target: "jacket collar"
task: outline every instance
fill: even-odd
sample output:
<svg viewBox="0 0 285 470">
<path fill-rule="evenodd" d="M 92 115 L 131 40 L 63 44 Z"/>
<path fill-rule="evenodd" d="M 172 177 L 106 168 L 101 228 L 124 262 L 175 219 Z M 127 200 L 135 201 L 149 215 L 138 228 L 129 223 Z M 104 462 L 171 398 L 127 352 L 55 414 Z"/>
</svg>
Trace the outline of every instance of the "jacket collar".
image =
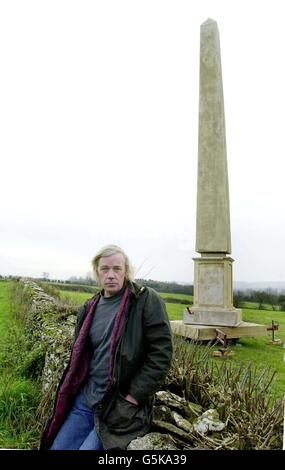
<svg viewBox="0 0 285 470">
<path fill-rule="evenodd" d="M 137 298 L 147 289 L 145 287 L 140 285 L 133 281 L 128 280 L 127 285 L 129 288 L 132 294 Z"/>
</svg>

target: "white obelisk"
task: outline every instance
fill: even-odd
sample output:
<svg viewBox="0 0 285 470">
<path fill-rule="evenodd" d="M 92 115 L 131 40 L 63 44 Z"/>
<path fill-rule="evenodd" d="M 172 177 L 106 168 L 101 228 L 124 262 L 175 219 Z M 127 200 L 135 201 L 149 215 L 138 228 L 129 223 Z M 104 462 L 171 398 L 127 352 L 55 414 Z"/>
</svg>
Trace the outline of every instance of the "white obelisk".
<svg viewBox="0 0 285 470">
<path fill-rule="evenodd" d="M 241 321 L 241 310 L 233 307 L 232 257 L 226 256 L 231 253 L 230 213 L 227 162 L 226 138 L 221 60 L 220 53 L 219 33 L 216 21 L 209 19 L 201 25 L 200 48 L 200 81 L 198 171 L 196 233 L 196 251 L 201 254 L 201 258 L 194 258 L 194 304 L 191 310 L 191 314 L 184 312 L 184 323 L 202 325 L 214 325 L 237 326 Z"/>
</svg>

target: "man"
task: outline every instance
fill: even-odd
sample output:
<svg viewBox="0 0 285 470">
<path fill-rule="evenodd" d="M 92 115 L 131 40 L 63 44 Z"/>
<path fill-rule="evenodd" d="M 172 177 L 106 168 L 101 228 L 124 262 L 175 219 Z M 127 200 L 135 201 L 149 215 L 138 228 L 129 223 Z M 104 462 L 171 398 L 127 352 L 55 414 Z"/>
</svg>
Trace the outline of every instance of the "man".
<svg viewBox="0 0 285 470">
<path fill-rule="evenodd" d="M 153 396 L 160 387 L 170 367 L 172 355 L 172 346 L 171 331 L 164 303 L 154 289 L 138 286 L 132 279 L 131 267 L 127 256 L 122 249 L 115 245 L 108 245 L 98 252 L 92 261 L 95 277 L 103 290 L 92 298 L 79 310 L 71 357 L 57 391 L 53 415 L 49 421 L 42 437 L 41 449 L 62 450 L 76 450 L 125 449 L 131 440 L 148 432 L 151 424 Z"/>
</svg>

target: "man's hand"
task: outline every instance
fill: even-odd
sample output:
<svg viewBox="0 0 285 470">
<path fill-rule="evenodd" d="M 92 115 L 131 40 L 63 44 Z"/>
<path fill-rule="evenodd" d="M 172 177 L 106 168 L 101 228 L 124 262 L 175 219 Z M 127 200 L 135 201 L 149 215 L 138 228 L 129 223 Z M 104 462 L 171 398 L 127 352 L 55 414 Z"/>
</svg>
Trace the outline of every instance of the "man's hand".
<svg viewBox="0 0 285 470">
<path fill-rule="evenodd" d="M 139 405 L 138 404 L 137 400 L 131 395 L 129 394 L 124 397 L 125 399 L 126 400 L 135 405 Z"/>
</svg>

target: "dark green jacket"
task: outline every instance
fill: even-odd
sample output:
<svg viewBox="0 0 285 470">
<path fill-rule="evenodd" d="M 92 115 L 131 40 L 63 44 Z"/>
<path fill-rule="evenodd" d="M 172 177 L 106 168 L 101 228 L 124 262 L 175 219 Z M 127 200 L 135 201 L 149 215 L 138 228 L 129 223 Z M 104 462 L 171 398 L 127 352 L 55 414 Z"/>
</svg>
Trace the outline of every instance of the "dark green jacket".
<svg viewBox="0 0 285 470">
<path fill-rule="evenodd" d="M 131 440 L 148 432 L 151 424 L 151 416 L 153 395 L 158 391 L 170 367 L 172 355 L 172 348 L 171 331 L 164 303 L 156 292 L 152 289 L 139 286 L 131 282 L 130 287 L 132 291 L 127 319 L 115 357 L 112 386 L 96 409 L 95 420 L 96 429 L 105 448 L 125 448 Z M 129 393 L 138 401 L 139 406 L 134 405 L 122 398 Z M 82 321 L 79 316 L 78 327 Z M 85 316 L 83 311 L 80 316 Z"/>
</svg>

